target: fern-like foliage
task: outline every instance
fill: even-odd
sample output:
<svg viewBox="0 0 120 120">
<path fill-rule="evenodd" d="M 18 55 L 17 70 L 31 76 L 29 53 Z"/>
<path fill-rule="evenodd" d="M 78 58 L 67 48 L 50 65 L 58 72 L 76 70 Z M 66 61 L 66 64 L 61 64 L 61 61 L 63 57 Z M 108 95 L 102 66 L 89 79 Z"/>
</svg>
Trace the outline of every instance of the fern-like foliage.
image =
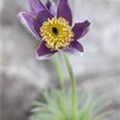
<svg viewBox="0 0 120 120">
<path fill-rule="evenodd" d="M 49 92 L 45 92 L 44 94 L 44 98 L 46 102 L 44 103 L 36 101 L 33 102 L 34 109 L 33 107 L 32 112 L 31 120 L 75 120 L 72 113 L 72 102 L 71 95 L 69 94 L 64 93 L 59 91 L 55 91 L 50 93 Z M 106 115 L 106 113 L 101 113 L 101 111 L 104 107 L 104 104 L 102 107 L 103 101 L 99 100 L 95 100 L 91 94 L 83 94 L 79 97 L 78 101 L 79 99 L 78 107 L 77 120 L 104 120 L 104 118 Z"/>
</svg>

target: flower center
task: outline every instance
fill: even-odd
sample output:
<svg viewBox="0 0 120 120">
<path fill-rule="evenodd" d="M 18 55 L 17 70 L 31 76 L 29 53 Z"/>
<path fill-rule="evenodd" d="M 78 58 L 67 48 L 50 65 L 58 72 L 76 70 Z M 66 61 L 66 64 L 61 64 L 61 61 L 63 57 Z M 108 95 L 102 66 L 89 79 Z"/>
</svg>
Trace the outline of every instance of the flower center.
<svg viewBox="0 0 120 120">
<path fill-rule="evenodd" d="M 40 34 L 42 38 L 42 40 L 46 41 L 46 46 L 52 50 L 57 50 L 68 47 L 73 40 L 74 35 L 68 21 L 61 17 L 57 18 L 55 18 L 49 19 L 43 23 L 42 27 L 40 29 Z"/>
<path fill-rule="evenodd" d="M 58 35 L 58 29 L 54 27 L 53 26 L 52 30 L 54 34 Z"/>
</svg>

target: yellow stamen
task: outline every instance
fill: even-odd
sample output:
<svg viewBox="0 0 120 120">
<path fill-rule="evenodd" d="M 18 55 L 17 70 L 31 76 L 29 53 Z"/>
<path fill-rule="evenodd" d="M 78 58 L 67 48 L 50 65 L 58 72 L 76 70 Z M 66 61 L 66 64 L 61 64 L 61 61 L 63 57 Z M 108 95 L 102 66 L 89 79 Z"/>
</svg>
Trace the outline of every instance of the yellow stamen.
<svg viewBox="0 0 120 120">
<path fill-rule="evenodd" d="M 40 29 L 40 34 L 42 38 L 42 40 L 46 41 L 46 46 L 52 50 L 59 50 L 59 49 L 68 47 L 73 40 L 74 35 L 68 21 L 61 17 L 57 18 L 48 19 L 46 22 L 44 22 L 41 28 Z"/>
</svg>

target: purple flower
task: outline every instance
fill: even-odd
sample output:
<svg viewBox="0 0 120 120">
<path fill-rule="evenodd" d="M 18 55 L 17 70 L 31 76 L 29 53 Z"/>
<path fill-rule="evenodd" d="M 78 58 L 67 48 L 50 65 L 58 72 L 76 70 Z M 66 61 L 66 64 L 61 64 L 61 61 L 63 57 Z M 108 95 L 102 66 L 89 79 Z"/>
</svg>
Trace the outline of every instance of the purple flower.
<svg viewBox="0 0 120 120">
<path fill-rule="evenodd" d="M 60 0 L 59 3 L 57 11 L 57 13 L 56 13 L 54 8 L 53 3 L 48 0 L 45 6 L 40 0 L 29 0 L 30 8 L 30 12 L 23 12 L 19 13 L 19 15 L 22 21 L 39 41 L 40 41 L 40 43 L 36 51 L 37 55 L 40 59 L 43 58 L 49 57 L 54 54 L 61 50 L 67 52 L 71 52 L 72 54 L 74 50 L 81 51 L 79 52 L 84 52 L 84 50 L 82 46 L 78 41 L 78 39 L 84 36 L 87 32 L 90 25 L 89 21 L 87 21 L 87 20 L 81 23 L 75 23 L 73 27 L 72 26 L 72 15 L 71 10 L 68 4 L 68 0 Z"/>
</svg>

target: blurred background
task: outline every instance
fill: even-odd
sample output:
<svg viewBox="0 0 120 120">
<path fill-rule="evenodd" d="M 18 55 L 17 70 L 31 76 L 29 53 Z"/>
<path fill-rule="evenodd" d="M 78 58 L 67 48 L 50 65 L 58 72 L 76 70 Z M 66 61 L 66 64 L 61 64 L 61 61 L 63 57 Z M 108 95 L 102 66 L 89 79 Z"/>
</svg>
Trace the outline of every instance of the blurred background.
<svg viewBox="0 0 120 120">
<path fill-rule="evenodd" d="M 39 99 L 38 100 L 42 99 L 41 92 L 46 88 L 52 89 L 58 87 L 58 80 L 57 75 L 54 64 L 53 59 L 42 61 L 37 60 L 35 54 L 35 50 L 38 45 L 38 41 L 28 32 L 28 30 L 21 25 L 16 15 L 21 11 L 29 9 L 28 0 L 2 0 L 0 7 L 0 14 L 2 14 L 2 22 L 0 22 L 0 27 L 2 28 L 0 32 L 1 37 L 0 44 L 0 49 L 1 57 L 0 62 L 2 63 L 0 67 L 2 68 L 0 74 L 1 78 L 0 83 L 0 120 L 28 120 L 29 113 L 31 106 L 30 101 Z M 104 110 L 113 110 L 113 112 L 108 116 L 108 120 L 120 120 L 119 111 L 120 113 L 119 84 L 119 49 L 119 33 L 120 35 L 119 24 L 119 0 L 71 0 L 70 4 L 73 10 L 74 22 L 83 21 L 87 19 L 92 23 L 90 30 L 86 36 L 80 40 L 84 47 L 86 52 L 83 56 L 77 55 L 70 55 L 70 59 L 77 79 L 78 91 L 92 91 L 99 96 L 103 96 L 104 100 L 111 103 Z M 63 70 L 65 79 L 65 83 L 69 90 L 70 86 L 68 75 L 65 68 L 63 63 Z"/>
</svg>

